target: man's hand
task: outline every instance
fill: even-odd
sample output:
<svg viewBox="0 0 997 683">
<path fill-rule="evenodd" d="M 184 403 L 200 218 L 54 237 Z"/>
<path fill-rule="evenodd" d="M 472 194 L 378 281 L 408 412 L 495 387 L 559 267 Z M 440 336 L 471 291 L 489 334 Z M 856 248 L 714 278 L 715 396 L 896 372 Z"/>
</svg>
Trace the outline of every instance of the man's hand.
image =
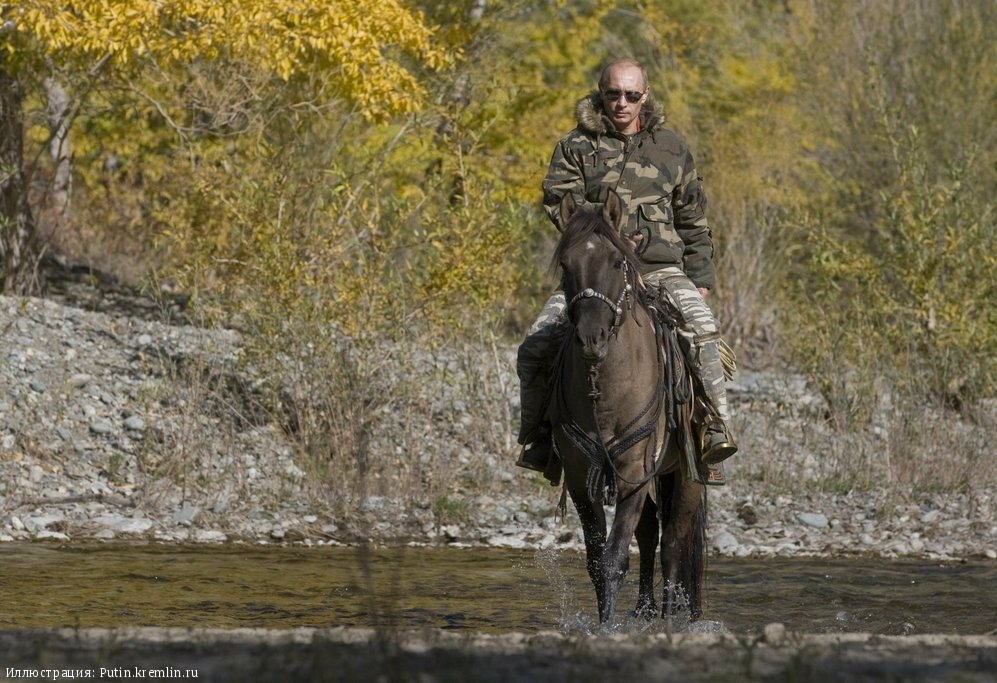
<svg viewBox="0 0 997 683">
<path fill-rule="evenodd" d="M 704 300 L 708 301 L 709 300 L 710 290 L 705 288 L 700 287 L 698 288 L 697 288 L 699 292 L 702 296 Z"/>
<path fill-rule="evenodd" d="M 633 249 L 634 253 L 637 253 L 638 246 L 643 240 L 643 236 L 640 232 L 636 232 L 632 234 L 627 236 L 627 239 Z"/>
</svg>

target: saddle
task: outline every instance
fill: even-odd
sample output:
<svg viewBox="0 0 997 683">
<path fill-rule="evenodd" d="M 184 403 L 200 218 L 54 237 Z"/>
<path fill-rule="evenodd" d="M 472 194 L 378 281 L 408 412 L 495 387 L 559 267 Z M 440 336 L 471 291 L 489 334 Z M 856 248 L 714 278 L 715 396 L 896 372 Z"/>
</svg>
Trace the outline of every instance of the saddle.
<svg viewBox="0 0 997 683">
<path fill-rule="evenodd" d="M 711 465 L 704 464 L 696 452 L 698 442 L 694 435 L 696 426 L 707 416 L 707 409 L 696 393 L 692 374 L 686 363 L 686 340 L 678 334 L 678 322 L 669 308 L 661 304 L 657 298 L 649 298 L 647 306 L 655 323 L 665 365 L 665 376 L 671 378 L 671 385 L 666 388 L 666 397 L 669 401 L 669 428 L 675 427 L 679 438 L 679 448 L 684 458 L 684 470 L 687 476 L 707 485 L 724 485 L 726 481 L 722 463 Z M 735 359 L 732 350 L 721 340 L 721 354 L 725 374 L 729 380 L 733 375 Z"/>
</svg>

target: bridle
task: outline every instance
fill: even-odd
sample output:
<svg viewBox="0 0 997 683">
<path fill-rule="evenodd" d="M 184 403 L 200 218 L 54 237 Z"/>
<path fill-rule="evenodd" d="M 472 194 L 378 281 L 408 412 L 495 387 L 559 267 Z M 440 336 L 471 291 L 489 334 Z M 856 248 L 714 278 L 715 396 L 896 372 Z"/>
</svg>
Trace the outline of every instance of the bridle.
<svg viewBox="0 0 997 683">
<path fill-rule="evenodd" d="M 632 305 L 631 296 L 635 286 L 631 283 L 630 273 L 633 268 L 628 261 L 624 259 L 622 268 L 624 281 L 624 287 L 618 299 L 614 302 L 606 295 L 588 287 L 577 293 L 568 304 L 568 311 L 581 299 L 593 298 L 603 301 L 614 311 L 614 320 L 610 332 L 610 336 L 615 335 L 621 326 L 623 313 Z"/>
</svg>

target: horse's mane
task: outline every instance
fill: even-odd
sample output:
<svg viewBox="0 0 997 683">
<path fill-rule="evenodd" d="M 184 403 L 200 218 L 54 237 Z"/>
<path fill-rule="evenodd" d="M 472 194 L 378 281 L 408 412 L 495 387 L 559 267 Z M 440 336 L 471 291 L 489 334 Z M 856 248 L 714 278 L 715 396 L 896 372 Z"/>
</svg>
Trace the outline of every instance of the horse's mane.
<svg viewBox="0 0 997 683">
<path fill-rule="evenodd" d="M 606 222 L 602 214 L 601 206 L 587 206 L 578 209 L 571 217 L 564 227 L 561 237 L 554 251 L 551 262 L 552 268 L 556 269 L 563 260 L 566 255 L 593 236 L 602 237 L 611 243 L 626 259 L 631 266 L 637 269 L 637 258 L 630 244 L 615 227 Z"/>
</svg>

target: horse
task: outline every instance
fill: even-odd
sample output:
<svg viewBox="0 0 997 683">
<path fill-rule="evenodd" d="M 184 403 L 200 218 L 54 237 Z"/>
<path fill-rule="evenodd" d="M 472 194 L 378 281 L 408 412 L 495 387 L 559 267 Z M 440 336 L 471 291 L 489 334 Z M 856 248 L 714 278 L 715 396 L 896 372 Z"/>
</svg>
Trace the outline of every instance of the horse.
<svg viewBox="0 0 997 683">
<path fill-rule="evenodd" d="M 622 231 L 625 223 L 622 200 L 612 191 L 604 205 L 578 206 L 569 192 L 559 206 L 561 235 L 551 263 L 559 267 L 571 332 L 567 333 L 553 379 L 547 415 L 554 439 L 554 451 L 563 466 L 564 484 L 582 523 L 588 574 L 595 589 L 600 623 L 608 622 L 613 616 L 620 587 L 629 568 L 629 544 L 636 534 L 640 561 L 638 596 L 634 614 L 649 619 L 657 616 L 654 588 L 655 556 L 660 537 L 660 560 L 664 586 L 661 616 L 668 619 L 680 611 L 683 597 L 690 621 L 701 618 L 706 538 L 706 489 L 703 478 L 688 471 L 697 461 L 682 441 L 682 421 L 676 417 L 673 377 L 682 361 L 670 362 L 675 356 L 661 340 L 666 334 L 639 279 L 638 259 Z M 606 504 L 615 504 L 615 515 L 607 537 Z"/>
</svg>

